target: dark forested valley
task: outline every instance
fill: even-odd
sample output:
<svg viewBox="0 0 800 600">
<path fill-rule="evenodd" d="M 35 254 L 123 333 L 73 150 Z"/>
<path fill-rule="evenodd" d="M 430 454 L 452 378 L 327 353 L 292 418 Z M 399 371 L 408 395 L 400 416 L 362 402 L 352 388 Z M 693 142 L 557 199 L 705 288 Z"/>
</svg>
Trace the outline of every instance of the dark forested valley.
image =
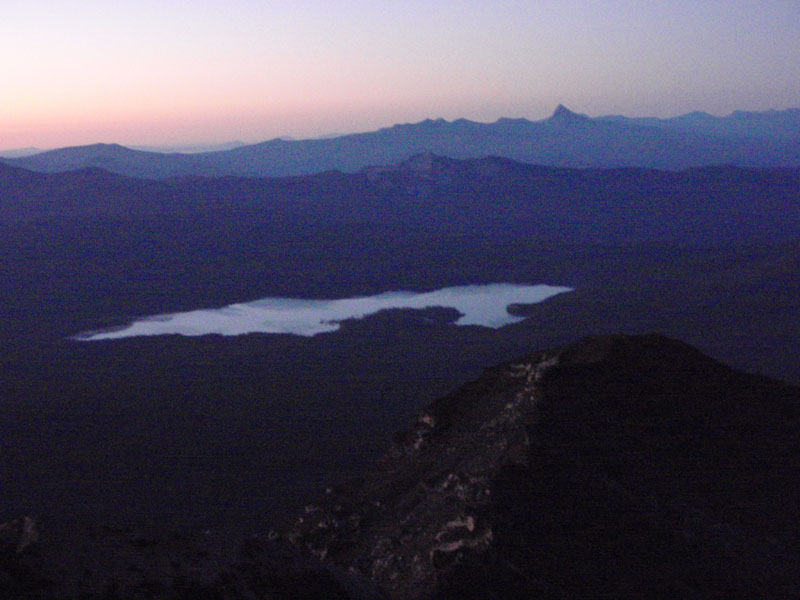
<svg viewBox="0 0 800 600">
<path fill-rule="evenodd" d="M 8 166 L 0 168 L 0 270 L 3 274 L 0 375 L 5 393 L 3 455 L 4 505 L 29 512 L 81 512 L 110 519 L 154 519 L 200 526 L 268 526 L 323 484 L 352 473 L 381 453 L 390 436 L 421 404 L 476 376 L 485 365 L 591 333 L 656 331 L 676 336 L 735 366 L 800 383 L 798 340 L 798 248 L 800 172 L 792 170 L 758 170 L 716 167 L 676 172 L 634 169 L 580 170 L 532 166 L 497 158 L 458 161 L 427 154 L 393 166 L 370 168 L 355 174 L 329 173 L 285 179 L 133 179 L 95 170 L 43 175 Z M 527 320 L 498 330 L 453 326 L 447 313 L 432 321 L 413 311 L 395 310 L 347 323 L 340 331 L 311 338 L 283 335 L 184 338 L 174 335 L 85 344 L 69 339 L 80 332 L 123 324 L 137 316 L 212 307 L 269 296 L 328 298 L 489 282 L 544 283 L 574 287 L 575 291 L 526 308 Z"/>
<path fill-rule="evenodd" d="M 496 157 L 460 160 L 424 153 L 392 165 L 283 178 L 190 178 L 137 179 L 93 168 L 61 173 L 40 173 L 0 164 L 0 388 L 3 392 L 0 476 L 2 513 L 31 515 L 54 529 L 86 523 L 242 534 L 269 531 L 329 487 L 361 473 L 390 447 L 393 433 L 406 427 L 419 408 L 482 374 L 484 367 L 590 335 L 655 332 L 678 338 L 741 370 L 800 384 L 800 170 L 721 166 L 672 171 L 645 169 L 578 169 L 536 166 Z M 500 329 L 455 326 L 453 310 L 389 310 L 343 324 L 340 330 L 311 337 L 270 334 L 142 337 L 102 342 L 75 341 L 77 333 L 124 325 L 136 317 L 220 306 L 267 297 L 334 298 L 492 282 L 564 285 L 575 290 L 513 311 L 528 318 Z"/>
</svg>

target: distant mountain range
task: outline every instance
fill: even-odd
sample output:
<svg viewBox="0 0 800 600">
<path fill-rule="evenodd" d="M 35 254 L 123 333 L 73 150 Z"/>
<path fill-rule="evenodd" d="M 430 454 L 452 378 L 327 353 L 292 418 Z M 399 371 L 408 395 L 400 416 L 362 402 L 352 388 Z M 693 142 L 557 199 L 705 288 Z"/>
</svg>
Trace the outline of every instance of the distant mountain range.
<svg viewBox="0 0 800 600">
<path fill-rule="evenodd" d="M 129 176 L 158 179 L 185 176 L 238 176 L 257 177 L 299 175 L 333 170 L 356 172 L 370 165 L 397 163 L 423 151 L 460 159 L 497 156 L 528 163 L 566 167 L 639 167 L 675 170 L 701 166 L 726 164 L 747 167 L 773 167 L 800 166 L 800 109 L 760 112 L 735 112 L 725 118 L 697 112 L 667 119 L 614 116 L 590 118 L 559 105 L 550 118 L 538 121 L 502 118 L 492 124 L 459 119 L 451 122 L 441 119 L 398 125 L 371 132 L 308 140 L 276 139 L 262 143 L 209 152 L 171 153 L 136 150 L 113 144 L 100 144 L 59 149 L 23 157 L 1 159 L 6 163 L 41 172 L 57 172 L 94 167 Z"/>
</svg>

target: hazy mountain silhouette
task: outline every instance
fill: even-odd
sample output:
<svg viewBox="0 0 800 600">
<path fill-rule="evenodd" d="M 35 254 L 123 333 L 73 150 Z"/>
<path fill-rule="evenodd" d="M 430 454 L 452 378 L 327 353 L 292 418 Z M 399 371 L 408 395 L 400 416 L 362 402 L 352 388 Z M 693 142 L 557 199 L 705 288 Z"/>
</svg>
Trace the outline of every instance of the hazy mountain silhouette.
<svg viewBox="0 0 800 600">
<path fill-rule="evenodd" d="M 786 139 L 796 138 L 800 132 L 800 109 L 789 109 L 782 111 L 771 110 L 764 112 L 736 111 L 725 117 L 718 117 L 701 111 L 697 111 L 666 119 L 650 118 L 629 118 L 621 116 L 609 116 L 601 117 L 597 120 L 652 127 L 690 131 L 714 136 Z"/>
<path fill-rule="evenodd" d="M 226 142 L 215 144 L 196 144 L 149 146 L 131 146 L 130 149 L 148 152 L 167 153 L 197 153 L 223 151 L 242 147 L 248 145 L 243 142 L 239 141 Z"/>
<path fill-rule="evenodd" d="M 44 150 L 34 147 L 27 147 L 25 148 L 12 149 L 4 150 L 0 151 L 0 158 L 18 158 L 25 157 L 40 153 L 44 151 Z"/>
<path fill-rule="evenodd" d="M 328 138 L 293 141 L 278 139 L 223 151 L 186 154 L 135 151 L 111 143 L 59 149 L 24 158 L 4 159 L 8 163 L 43 172 L 55 172 L 87 167 L 98 167 L 129 176 L 156 178 L 193 175 L 212 176 L 284 176 L 335 170 L 354 172 L 372 164 L 393 164 L 423 151 L 463 159 L 492 155 L 535 164 L 575 167 L 642 167 L 674 170 L 718 164 L 758 167 L 800 166 L 800 109 L 759 113 L 736 112 L 727 117 L 713 117 L 704 113 L 692 113 L 671 119 L 630 119 L 623 117 L 588 118 L 559 105 L 550 118 L 538 121 L 522 119 L 500 119 L 493 123 L 482 123 L 461 119 L 450 122 L 440 119 L 393 126 L 376 131 Z"/>
<path fill-rule="evenodd" d="M 358 223 L 428 228 L 433 231 L 481 232 L 491 230 L 571 243 L 621 243 L 658 242 L 724 245 L 791 241 L 800 234 L 800 207 L 795 194 L 800 185 L 800 169 L 757 170 L 732 167 L 708 167 L 677 172 L 644 169 L 572 169 L 531 165 L 497 157 L 460 160 L 423 153 L 395 165 L 365 168 L 357 173 L 330 172 L 283 178 L 185 178 L 157 181 L 124 177 L 96 168 L 53 174 L 43 174 L 0 165 L 0 214 L 7 223 L 48 216 L 105 215 L 203 215 L 220 219 L 243 214 L 281 220 L 289 228 L 301 228 L 312 222 L 333 226 Z M 571 127 L 585 127 L 585 121 L 567 115 Z M 110 152 L 123 157 L 134 151 L 112 146 Z"/>
</svg>

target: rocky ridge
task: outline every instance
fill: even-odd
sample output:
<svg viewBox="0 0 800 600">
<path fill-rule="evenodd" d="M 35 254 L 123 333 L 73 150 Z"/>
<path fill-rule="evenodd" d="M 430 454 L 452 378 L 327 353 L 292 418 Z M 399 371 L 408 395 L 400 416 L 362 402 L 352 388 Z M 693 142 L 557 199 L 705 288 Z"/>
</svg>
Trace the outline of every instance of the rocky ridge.
<svg viewBox="0 0 800 600">
<path fill-rule="evenodd" d="M 800 590 L 796 495 L 800 482 L 791 458 L 800 447 L 798 390 L 770 380 L 733 371 L 681 343 L 658 336 L 587 338 L 583 341 L 487 370 L 478 380 L 424 408 L 411 429 L 397 435 L 392 449 L 373 472 L 334 491 L 310 506 L 281 535 L 320 558 L 375 579 L 395 598 L 640 597 L 779 597 Z"/>
<path fill-rule="evenodd" d="M 526 464 L 528 439 L 525 426 L 533 421 L 537 397 L 536 383 L 548 369 L 558 363 L 558 356 L 544 355 L 533 360 L 491 369 L 480 380 L 429 406 L 418 415 L 413 427 L 396 435 L 392 449 L 382 460 L 376 473 L 351 487 L 328 491 L 327 497 L 317 504 L 308 505 L 285 536 L 305 548 L 321 559 L 330 558 L 347 564 L 388 587 L 401 597 L 422 595 L 435 584 L 438 571 L 459 560 L 464 551 L 487 551 L 493 540 L 492 523 L 480 514 L 491 498 L 493 480 L 504 466 Z"/>
</svg>

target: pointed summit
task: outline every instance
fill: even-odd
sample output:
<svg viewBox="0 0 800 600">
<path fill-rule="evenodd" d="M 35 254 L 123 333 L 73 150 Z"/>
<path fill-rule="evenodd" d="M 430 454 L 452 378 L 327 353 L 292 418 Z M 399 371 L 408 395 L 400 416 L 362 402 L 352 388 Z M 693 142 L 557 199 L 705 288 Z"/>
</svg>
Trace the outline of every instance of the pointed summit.
<svg viewBox="0 0 800 600">
<path fill-rule="evenodd" d="M 559 104 L 549 119 L 553 121 L 569 122 L 582 121 L 587 121 L 590 119 L 585 115 L 573 112 L 561 104 Z"/>
</svg>

